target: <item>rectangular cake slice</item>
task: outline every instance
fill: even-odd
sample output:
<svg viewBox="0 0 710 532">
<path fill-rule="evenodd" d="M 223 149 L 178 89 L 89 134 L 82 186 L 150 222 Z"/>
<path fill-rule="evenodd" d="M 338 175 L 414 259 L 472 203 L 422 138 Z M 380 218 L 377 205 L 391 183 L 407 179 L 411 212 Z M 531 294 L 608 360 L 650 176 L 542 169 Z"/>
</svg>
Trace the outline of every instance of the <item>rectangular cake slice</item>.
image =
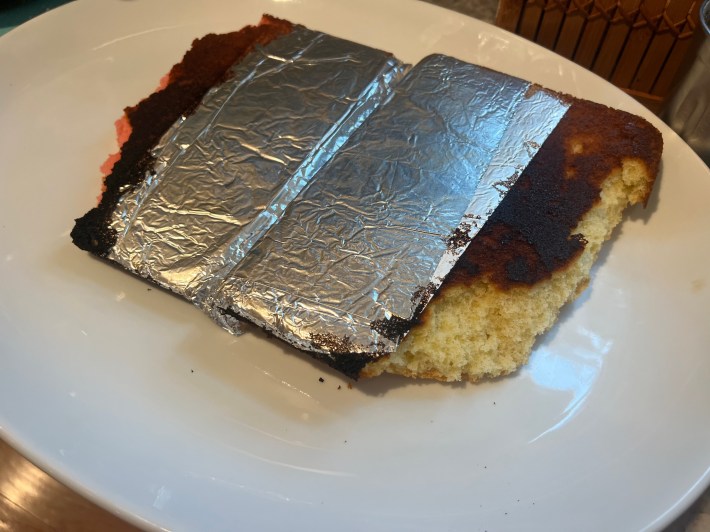
<svg viewBox="0 0 710 532">
<path fill-rule="evenodd" d="M 551 327 L 563 305 L 573 299 L 589 281 L 590 270 L 603 242 L 608 239 L 627 205 L 647 201 L 658 169 L 662 144 L 660 133 L 642 118 L 585 101 L 558 95 L 570 108 L 458 261 L 394 352 L 356 353 L 342 340 L 311 354 L 353 378 L 375 376 L 384 372 L 450 381 L 479 379 L 511 373 L 526 361 L 536 337 Z M 295 25 L 266 15 L 260 25 L 224 35 L 210 35 L 195 41 L 183 60 L 172 68 L 163 87 L 133 107 L 127 108 L 121 128 L 124 136 L 120 154 L 109 161 L 113 165 L 106 178 L 101 203 L 78 220 L 71 237 L 78 246 L 104 259 L 115 260 L 111 254 L 117 240 L 116 214 L 127 196 L 160 171 L 161 139 L 193 113 L 203 111 L 211 89 L 221 84 L 231 69 L 250 58 L 250 52 L 293 32 Z M 132 254 L 138 262 L 119 264 L 193 301 L 204 295 L 204 287 L 191 276 L 186 284 L 174 281 L 179 277 L 155 277 L 161 274 L 141 264 L 141 253 Z M 375 67 L 372 75 L 390 79 L 397 78 L 398 63 L 380 55 L 386 68 Z M 171 261 L 186 273 L 184 257 L 172 252 Z M 236 320 L 240 315 L 225 307 L 220 319 Z M 319 153 L 322 143 L 305 146 L 305 154 Z M 178 192 L 179 198 L 188 193 L 200 196 L 203 191 Z M 205 244 L 196 239 L 191 254 Z M 169 210 L 175 211 L 176 200 L 170 200 Z M 169 229 L 181 234 L 180 224 Z M 140 233 L 136 249 L 142 249 Z M 159 226 L 149 230 L 164 233 Z M 268 113 L 268 104 L 260 112 Z"/>
</svg>

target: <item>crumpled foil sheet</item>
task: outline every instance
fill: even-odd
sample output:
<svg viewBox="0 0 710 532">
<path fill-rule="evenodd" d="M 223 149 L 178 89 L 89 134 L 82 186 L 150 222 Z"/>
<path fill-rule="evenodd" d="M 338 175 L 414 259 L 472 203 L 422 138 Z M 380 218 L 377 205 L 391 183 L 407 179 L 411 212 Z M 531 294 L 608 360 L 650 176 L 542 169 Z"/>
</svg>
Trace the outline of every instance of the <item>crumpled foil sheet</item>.
<svg viewBox="0 0 710 532">
<path fill-rule="evenodd" d="M 528 82 L 440 55 L 429 56 L 411 68 L 384 52 L 300 27 L 236 64 L 228 81 L 210 91 L 194 113 L 175 124 L 154 150 L 156 164 L 141 187 L 125 193 L 111 221 L 119 236 L 109 258 L 193 301 L 225 328 L 236 332 L 240 318 L 247 319 L 300 348 L 321 353 L 359 353 L 377 356 L 393 351 L 463 251 L 565 113 L 568 105 L 551 93 L 537 89 Z"/>
</svg>

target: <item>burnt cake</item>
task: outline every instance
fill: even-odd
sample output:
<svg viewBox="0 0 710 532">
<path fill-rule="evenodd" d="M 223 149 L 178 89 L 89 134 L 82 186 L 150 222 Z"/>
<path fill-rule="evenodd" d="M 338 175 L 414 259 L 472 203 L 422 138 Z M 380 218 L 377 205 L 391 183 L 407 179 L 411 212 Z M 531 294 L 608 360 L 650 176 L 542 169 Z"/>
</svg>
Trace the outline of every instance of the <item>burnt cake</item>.
<svg viewBox="0 0 710 532">
<path fill-rule="evenodd" d="M 627 205 L 647 202 L 658 169 L 662 147 L 661 134 L 642 118 L 586 101 L 564 97 L 571 107 L 455 265 L 395 352 L 372 358 L 341 350 L 330 357 L 315 355 L 352 378 L 377 376 L 383 372 L 449 381 L 478 379 L 509 374 L 525 363 L 536 338 L 552 326 L 561 308 L 585 288 L 592 266 L 604 241 L 608 239 Z M 293 24 L 266 15 L 258 26 L 249 26 L 236 32 L 197 39 L 181 61 L 172 68 L 163 87 L 133 107 L 127 107 L 118 136 L 124 136 L 119 155 L 110 159 L 99 205 L 77 220 L 72 235 L 75 245 L 105 259 L 117 238 L 110 224 L 111 215 L 125 191 L 141 183 L 154 165 L 153 147 L 178 119 L 193 112 L 209 89 L 221 82 L 229 69 L 253 50 L 293 31 Z"/>
<path fill-rule="evenodd" d="M 294 27 L 290 22 L 265 15 L 258 25 L 245 27 L 238 31 L 225 34 L 210 34 L 195 40 L 180 62 L 174 65 L 161 82 L 161 87 L 136 105 L 124 108 L 124 115 L 117 123 L 120 151 L 117 157 L 112 155 L 102 167 L 105 174 L 99 205 L 77 220 L 71 236 L 76 246 L 102 258 L 106 258 L 116 239 L 116 234 L 109 228 L 109 218 L 125 188 L 135 186 L 145 179 L 146 174 L 152 166 L 153 158 L 151 150 L 168 129 L 181 117 L 189 114 L 195 109 L 209 89 L 223 80 L 230 67 L 244 57 L 258 45 L 264 45 L 291 31 Z"/>
<path fill-rule="evenodd" d="M 498 208 L 466 250 L 414 327 L 395 353 L 365 368 L 364 374 L 370 376 L 385 372 L 450 381 L 479 379 L 510 374 L 526 362 L 536 338 L 553 325 L 562 307 L 582 292 L 589 281 L 590 272 L 602 246 L 622 219 L 622 213 L 628 205 L 647 202 L 657 175 L 663 141 L 658 130 L 639 117 L 587 101 L 574 99 L 571 107 Z"/>
</svg>

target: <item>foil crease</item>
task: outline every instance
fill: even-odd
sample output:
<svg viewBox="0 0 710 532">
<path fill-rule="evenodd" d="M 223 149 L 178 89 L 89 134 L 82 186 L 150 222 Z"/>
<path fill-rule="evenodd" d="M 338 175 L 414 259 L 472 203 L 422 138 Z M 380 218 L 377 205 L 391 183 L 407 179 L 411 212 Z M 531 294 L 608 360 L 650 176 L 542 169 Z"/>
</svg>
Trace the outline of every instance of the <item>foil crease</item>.
<svg viewBox="0 0 710 532">
<path fill-rule="evenodd" d="M 387 53 L 297 26 L 293 32 L 252 53 L 233 68 L 226 82 L 210 90 L 194 113 L 174 124 L 151 153 L 157 162 L 140 187 L 124 196 L 113 215 L 112 226 L 119 236 L 109 258 L 201 305 L 214 285 L 229 268 L 241 259 L 272 223 L 279 221 L 286 206 L 370 113 L 391 93 L 393 84 L 403 73 L 404 65 Z"/>
<path fill-rule="evenodd" d="M 376 357 L 393 351 L 463 251 L 565 113 L 568 104 L 522 80 L 441 55 L 430 56 L 410 68 L 384 52 L 298 27 L 293 33 L 250 55 L 234 68 L 228 81 L 210 91 L 196 111 L 174 125 L 154 150 L 156 164 L 141 187 L 126 194 L 114 213 L 113 226 L 120 235 L 110 257 L 125 267 L 188 298 L 228 330 L 237 331 L 239 318 L 249 320 L 302 349 L 326 354 L 355 353 Z"/>
</svg>

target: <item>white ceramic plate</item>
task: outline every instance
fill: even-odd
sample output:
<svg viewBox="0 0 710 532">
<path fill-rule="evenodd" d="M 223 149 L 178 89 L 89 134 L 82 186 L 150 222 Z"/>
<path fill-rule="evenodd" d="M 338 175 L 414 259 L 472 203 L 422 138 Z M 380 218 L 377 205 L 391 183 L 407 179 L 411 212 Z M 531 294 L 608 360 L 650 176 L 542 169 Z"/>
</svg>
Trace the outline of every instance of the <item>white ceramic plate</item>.
<svg viewBox="0 0 710 532">
<path fill-rule="evenodd" d="M 705 489 L 710 461 L 710 173 L 688 147 L 644 109 L 597 77 L 531 44 L 478 21 L 418 2 L 296 0 L 206 1 L 74 2 L 28 23 L 0 39 L 0 417 L 2 436 L 82 493 L 140 525 L 195 530 L 259 530 L 280 528 L 322 530 L 538 529 L 591 530 L 658 528 L 666 524 Z M 99 188 L 98 166 L 113 148 L 113 121 L 124 107 L 147 95 L 197 35 L 232 30 L 256 21 L 263 11 L 390 51 L 411 62 L 431 52 L 443 52 L 647 116 L 665 133 L 664 171 L 647 210 L 633 210 L 602 259 L 591 286 L 537 346 L 529 365 L 513 377 L 476 385 L 446 385 L 386 377 L 348 387 L 341 377 L 259 334 L 231 337 L 186 303 L 102 263 L 73 247 L 68 236 L 73 220 L 93 205 Z"/>
</svg>

